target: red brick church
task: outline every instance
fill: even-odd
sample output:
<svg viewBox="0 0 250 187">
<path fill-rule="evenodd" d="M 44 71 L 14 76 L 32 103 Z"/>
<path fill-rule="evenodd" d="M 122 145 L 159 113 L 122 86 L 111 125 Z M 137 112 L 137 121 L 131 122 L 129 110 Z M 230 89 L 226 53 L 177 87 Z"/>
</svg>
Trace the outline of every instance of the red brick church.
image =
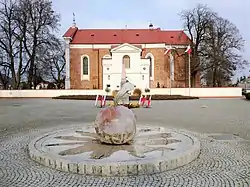
<svg viewBox="0 0 250 187">
<path fill-rule="evenodd" d="M 65 85 L 66 89 L 104 89 L 108 84 L 113 90 L 118 88 L 121 80 L 122 68 L 125 67 L 126 75 L 127 79 L 139 88 L 143 88 L 147 87 L 154 88 L 159 87 L 163 88 L 174 87 L 188 87 L 188 59 L 187 55 L 183 55 L 188 46 L 191 42 L 188 36 L 181 30 L 169 31 L 171 30 L 162 30 L 159 28 L 153 28 L 152 23 L 148 29 L 80 29 L 75 26 L 70 27 L 63 36 L 66 42 L 66 81 Z M 171 47 L 177 50 L 172 56 L 172 65 L 170 65 L 170 56 L 165 54 L 166 50 Z M 197 76 L 194 81 L 196 87 L 200 87 L 200 77 Z"/>
</svg>

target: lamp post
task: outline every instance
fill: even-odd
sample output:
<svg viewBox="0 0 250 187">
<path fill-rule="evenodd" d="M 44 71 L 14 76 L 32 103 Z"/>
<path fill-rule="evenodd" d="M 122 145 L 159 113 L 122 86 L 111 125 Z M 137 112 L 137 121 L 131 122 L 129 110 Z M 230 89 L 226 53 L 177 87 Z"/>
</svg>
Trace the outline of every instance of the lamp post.
<svg viewBox="0 0 250 187">
<path fill-rule="evenodd" d="M 189 95 L 190 97 L 191 83 L 191 56 L 192 50 L 190 45 L 189 45 L 186 50 L 186 51 L 184 52 L 188 54 L 188 83 L 189 91 Z"/>
<path fill-rule="evenodd" d="M 164 55 L 167 55 L 169 52 L 169 58 L 170 68 L 169 83 L 170 91 L 170 95 L 173 93 L 171 93 L 172 91 L 172 80 L 174 80 L 174 67 L 173 69 L 174 65 L 174 57 L 172 53 L 172 52 L 176 50 L 176 48 L 171 46 L 169 47 L 171 48 L 166 48 L 166 52 L 165 50 Z"/>
<path fill-rule="evenodd" d="M 170 96 L 172 93 L 171 94 L 172 90 L 172 80 L 174 80 L 174 70 L 173 72 L 174 66 L 173 68 L 174 64 L 174 57 L 172 53 L 174 51 L 171 51 L 170 54 Z M 172 50 L 177 50 L 174 48 L 172 48 Z"/>
<path fill-rule="evenodd" d="M 188 78 L 189 90 L 189 95 L 190 97 L 191 83 L 191 56 L 189 53 L 188 58 L 188 67 L 189 67 L 188 72 L 189 80 Z"/>
</svg>

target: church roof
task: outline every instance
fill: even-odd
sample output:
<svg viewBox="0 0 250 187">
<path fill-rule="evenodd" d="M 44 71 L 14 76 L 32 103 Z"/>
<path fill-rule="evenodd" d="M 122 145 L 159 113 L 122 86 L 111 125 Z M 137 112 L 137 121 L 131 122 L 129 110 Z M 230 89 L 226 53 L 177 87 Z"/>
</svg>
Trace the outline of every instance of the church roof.
<svg viewBox="0 0 250 187">
<path fill-rule="evenodd" d="M 154 29 L 79 29 L 76 27 L 70 27 L 67 32 L 62 36 L 66 38 L 71 38 L 71 44 L 120 44 L 124 43 L 137 44 L 148 44 L 163 43 L 177 45 L 183 45 L 190 44 L 191 42 L 190 38 L 185 34 L 183 30 L 178 30 L 174 31 L 170 30 L 161 30 L 160 28 Z"/>
</svg>

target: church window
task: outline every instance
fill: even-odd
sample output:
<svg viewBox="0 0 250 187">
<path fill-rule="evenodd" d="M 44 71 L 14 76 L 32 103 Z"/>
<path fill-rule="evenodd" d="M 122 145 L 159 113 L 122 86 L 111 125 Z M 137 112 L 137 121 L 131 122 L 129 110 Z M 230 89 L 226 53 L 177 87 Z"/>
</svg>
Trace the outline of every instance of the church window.
<svg viewBox="0 0 250 187">
<path fill-rule="evenodd" d="M 89 75 L 90 69 L 89 65 L 90 61 L 89 63 L 89 57 L 85 55 L 82 57 L 81 68 L 82 81 L 83 80 L 89 80 Z"/>
<path fill-rule="evenodd" d="M 150 61 L 149 72 L 149 76 L 152 77 L 152 60 L 151 56 L 148 56 L 148 58 Z"/>
<path fill-rule="evenodd" d="M 145 58 L 150 60 L 149 73 L 149 75 L 151 79 L 152 80 L 154 76 L 154 56 L 150 53 L 148 53 Z"/>
<path fill-rule="evenodd" d="M 123 56 L 123 64 L 125 64 L 125 68 L 128 69 L 130 68 L 130 57 L 128 55 L 124 55 L 126 56 Z"/>
<path fill-rule="evenodd" d="M 88 75 L 88 58 L 87 57 L 83 57 L 83 75 Z"/>
</svg>

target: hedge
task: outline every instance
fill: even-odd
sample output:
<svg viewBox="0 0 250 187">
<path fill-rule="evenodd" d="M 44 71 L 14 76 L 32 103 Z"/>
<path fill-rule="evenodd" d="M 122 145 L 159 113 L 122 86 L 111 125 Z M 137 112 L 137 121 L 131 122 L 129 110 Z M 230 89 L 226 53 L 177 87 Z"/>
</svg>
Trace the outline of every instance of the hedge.
<svg viewBox="0 0 250 187">
<path fill-rule="evenodd" d="M 196 99 L 200 99 L 197 97 L 186 96 L 178 95 L 152 95 L 152 100 L 181 100 Z M 63 96 L 53 97 L 53 99 L 57 99 L 74 100 L 94 100 L 96 99 L 96 95 L 61 95 Z M 140 97 L 138 96 L 130 96 L 130 100 L 136 100 L 138 101 Z M 107 95 L 106 100 L 113 100 L 114 97 L 112 96 L 108 96 Z"/>
</svg>

